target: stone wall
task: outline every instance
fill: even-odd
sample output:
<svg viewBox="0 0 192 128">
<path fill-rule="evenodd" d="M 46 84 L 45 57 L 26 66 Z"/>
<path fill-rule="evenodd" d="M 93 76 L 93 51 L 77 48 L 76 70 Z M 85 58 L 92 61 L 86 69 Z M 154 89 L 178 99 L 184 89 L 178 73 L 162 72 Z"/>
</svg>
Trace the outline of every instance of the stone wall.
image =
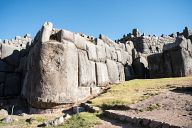
<svg viewBox="0 0 192 128">
<path fill-rule="evenodd" d="M 192 65 L 191 58 L 192 60 L 191 47 L 192 33 L 186 26 L 182 33 L 177 32 L 176 34 L 166 35 L 162 35 L 158 37 L 154 35 L 153 36 L 149 35 L 147 36 L 144 34 L 141 35 L 138 29 L 133 29 L 133 32 L 128 34 L 122 38 L 116 41 L 116 42 L 120 42 L 124 43 L 132 41 L 134 45 L 133 56 L 133 61 L 132 65 L 135 72 L 135 77 L 138 78 L 154 78 L 169 77 L 173 77 L 188 76 L 192 75 L 191 71 L 192 67 Z"/>
<path fill-rule="evenodd" d="M 155 36 L 149 36 L 141 35 L 138 29 L 134 29 L 132 33 L 115 42 L 103 35 L 101 35 L 97 38 L 83 34 L 71 32 L 67 30 L 59 29 L 55 29 L 52 23 L 46 22 L 42 27 L 33 40 L 33 42 L 28 33 L 23 37 L 18 36 L 13 40 L 5 40 L 0 42 L 0 97 L 15 96 L 21 96 L 27 100 L 31 107 L 41 109 L 52 109 L 76 104 L 100 93 L 110 85 L 119 83 L 128 80 L 136 78 L 157 78 L 164 77 L 187 76 L 192 75 L 192 47 L 191 40 L 192 34 L 186 27 L 182 33 L 173 34 L 168 36 L 164 35 L 160 37 Z"/>
<path fill-rule="evenodd" d="M 131 65 L 132 61 L 132 53 L 133 45 L 130 41 L 127 45 L 121 43 L 119 44 L 114 42 L 105 36 L 101 35 L 100 38 L 95 38 L 84 35 L 83 34 L 75 33 L 65 30 L 60 30 L 54 29 L 52 23 L 45 23 L 44 25 L 37 35 L 34 40 L 34 46 L 30 49 L 29 54 L 27 58 L 27 70 L 23 86 L 22 95 L 27 98 L 32 107 L 39 108 L 53 108 L 58 105 L 73 104 L 81 101 L 101 92 L 102 89 L 106 88 L 109 84 L 113 84 L 125 81 L 125 77 L 124 66 L 130 66 L 126 70 L 129 74 L 130 78 L 132 74 L 130 70 Z"/>
<path fill-rule="evenodd" d="M 23 59 L 24 56 L 27 55 L 27 50 L 28 50 L 32 40 L 29 34 L 26 34 L 24 37 L 16 36 L 15 39 L 9 40 L 0 40 L 0 97 L 17 96 L 21 95 L 20 94 L 20 91 L 22 87 L 22 71 Z"/>
</svg>

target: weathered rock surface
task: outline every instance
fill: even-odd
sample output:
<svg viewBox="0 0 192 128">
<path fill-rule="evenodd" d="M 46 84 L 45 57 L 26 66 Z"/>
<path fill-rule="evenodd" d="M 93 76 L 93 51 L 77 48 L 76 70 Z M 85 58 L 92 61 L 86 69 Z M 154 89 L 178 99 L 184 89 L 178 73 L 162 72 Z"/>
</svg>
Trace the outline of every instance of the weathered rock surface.
<svg viewBox="0 0 192 128">
<path fill-rule="evenodd" d="M 154 78 L 180 76 L 188 76 L 192 75 L 192 45 L 191 40 L 192 34 L 186 27 L 183 32 L 167 36 L 167 35 L 160 36 L 162 37 L 141 35 L 138 29 L 134 29 L 133 32 L 126 35 L 121 39 L 113 41 L 106 36 L 102 35 L 98 38 L 78 33 L 74 33 L 63 29 L 61 30 L 53 28 L 53 24 L 47 21 L 42 27 L 35 37 L 33 41 L 28 33 L 24 37 L 16 36 L 16 39 L 0 41 L 0 97 L 11 96 L 18 96 L 20 95 L 27 99 L 28 103 L 33 107 L 39 109 L 53 109 L 58 106 L 73 105 L 89 98 L 94 95 L 96 95 L 109 86 L 109 84 L 117 83 L 135 78 Z"/>
</svg>

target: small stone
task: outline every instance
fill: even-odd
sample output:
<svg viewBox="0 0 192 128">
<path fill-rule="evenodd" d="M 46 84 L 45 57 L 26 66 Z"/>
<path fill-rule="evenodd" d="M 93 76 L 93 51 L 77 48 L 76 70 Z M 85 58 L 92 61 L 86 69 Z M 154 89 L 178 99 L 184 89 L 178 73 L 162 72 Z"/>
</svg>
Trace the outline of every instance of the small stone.
<svg viewBox="0 0 192 128">
<path fill-rule="evenodd" d="M 10 116 L 8 116 L 2 119 L 3 124 L 4 123 L 10 123 L 14 122 L 13 118 Z"/>
<path fill-rule="evenodd" d="M 64 114 L 64 119 L 67 120 L 71 118 L 71 115 L 67 114 L 65 116 Z"/>
<path fill-rule="evenodd" d="M 22 113 L 18 115 L 25 117 L 28 115 L 25 113 Z"/>
<path fill-rule="evenodd" d="M 0 115 L 7 116 L 8 116 L 8 111 L 4 109 L 1 109 L 0 111 Z"/>
<path fill-rule="evenodd" d="M 57 123 L 58 125 L 63 123 L 64 122 L 64 118 L 65 117 L 61 116 L 57 118 L 56 117 Z"/>
</svg>

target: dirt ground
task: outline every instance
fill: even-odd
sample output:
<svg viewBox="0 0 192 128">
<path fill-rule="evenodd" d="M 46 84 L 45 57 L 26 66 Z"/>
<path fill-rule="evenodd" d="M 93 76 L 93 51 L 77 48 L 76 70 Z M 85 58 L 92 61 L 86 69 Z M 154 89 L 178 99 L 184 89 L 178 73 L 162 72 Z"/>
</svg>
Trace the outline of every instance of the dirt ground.
<svg viewBox="0 0 192 128">
<path fill-rule="evenodd" d="M 114 110 L 115 113 L 117 113 L 133 117 L 137 117 L 151 119 L 157 121 L 168 123 L 174 125 L 188 128 L 192 128 L 192 87 L 187 86 L 189 87 L 178 87 L 167 90 L 166 90 L 158 95 L 154 96 L 150 98 L 130 106 L 131 109 L 126 111 Z"/>
</svg>

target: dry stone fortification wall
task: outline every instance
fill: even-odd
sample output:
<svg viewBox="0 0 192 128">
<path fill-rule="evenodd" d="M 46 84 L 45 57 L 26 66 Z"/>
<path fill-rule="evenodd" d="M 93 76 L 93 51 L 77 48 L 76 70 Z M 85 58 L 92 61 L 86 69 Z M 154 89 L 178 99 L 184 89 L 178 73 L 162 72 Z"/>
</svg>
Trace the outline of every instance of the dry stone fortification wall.
<svg viewBox="0 0 192 128">
<path fill-rule="evenodd" d="M 132 65 L 134 69 L 136 77 L 139 78 L 144 78 L 148 77 L 149 78 L 170 77 L 176 77 L 187 76 L 192 75 L 192 54 L 191 48 L 192 32 L 186 27 L 183 31 L 182 33 L 177 32 L 176 34 L 167 35 L 163 35 L 160 37 L 154 36 L 156 35 L 151 36 L 149 35 L 147 36 L 144 34 L 141 35 L 138 29 L 133 29 L 133 32 L 128 34 L 122 38 L 117 41 L 119 41 L 123 43 L 125 43 L 129 41 L 132 41 L 134 45 L 134 52 L 133 61 Z"/>
<path fill-rule="evenodd" d="M 20 59 L 28 54 L 27 52 L 31 44 L 32 40 L 29 34 L 26 34 L 24 37 L 16 36 L 15 39 L 9 40 L 0 40 L 0 97 L 15 96 L 19 96 L 21 88 L 23 76 L 22 75 L 23 70 L 21 66 L 22 66 L 23 63 L 23 59 Z"/>
<path fill-rule="evenodd" d="M 29 54 L 27 58 L 27 70 L 23 86 L 22 95 L 27 98 L 28 102 L 34 107 L 39 108 L 50 108 L 54 107 L 58 105 L 73 104 L 81 101 L 93 95 L 100 93 L 102 89 L 107 87 L 108 85 L 125 81 L 125 73 L 124 68 L 126 65 L 131 67 L 132 59 L 132 53 L 133 45 L 131 41 L 128 45 L 122 44 L 118 44 L 109 39 L 105 36 L 101 36 L 98 38 L 89 37 L 85 35 L 77 33 L 73 33 L 66 30 L 62 30 L 54 29 L 52 23 L 46 23 L 39 32 L 35 38 L 33 47 L 30 49 Z M 127 68 L 126 72 L 128 72 L 130 78 L 131 76 L 131 68 Z"/>
<path fill-rule="evenodd" d="M 49 109 L 71 105 L 78 103 L 100 93 L 111 84 L 115 84 L 127 80 L 135 78 L 156 78 L 163 77 L 186 76 L 192 75 L 192 46 L 191 42 L 192 36 L 191 32 L 186 27 L 182 33 L 173 34 L 168 36 L 162 35 L 161 37 L 141 35 L 137 29 L 134 29 L 133 32 L 127 35 L 115 42 L 103 35 L 101 35 L 97 38 L 78 33 L 74 33 L 67 30 L 59 29 L 55 29 L 52 23 L 49 22 L 44 24 L 33 40 L 33 42 L 28 34 L 23 37 L 16 37 L 15 40 L 6 40 L 0 43 L 0 54 L 1 58 L 0 63 L 0 97 L 13 96 L 21 96 L 25 98 L 32 107 L 42 109 Z"/>
</svg>

